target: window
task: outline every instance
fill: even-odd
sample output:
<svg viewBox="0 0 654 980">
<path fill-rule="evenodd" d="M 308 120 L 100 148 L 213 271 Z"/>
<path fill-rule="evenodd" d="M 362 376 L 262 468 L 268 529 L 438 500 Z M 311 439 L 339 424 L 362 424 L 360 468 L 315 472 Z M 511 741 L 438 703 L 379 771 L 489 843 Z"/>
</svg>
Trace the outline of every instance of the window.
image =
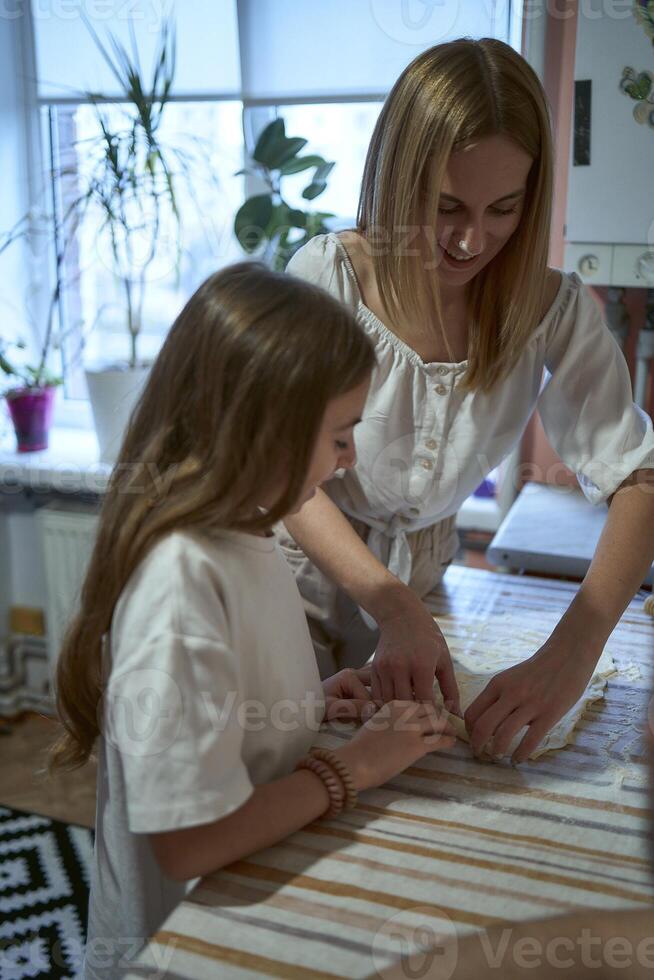
<svg viewBox="0 0 654 980">
<path fill-rule="evenodd" d="M 329 161 L 335 161 L 336 165 L 329 175 L 326 190 L 310 204 L 312 208 L 333 213 L 348 224 L 353 223 L 356 215 L 362 174 L 369 142 L 381 108 L 381 102 L 362 102 L 358 103 L 327 103 L 279 106 L 277 113 L 285 119 L 287 135 L 307 138 L 309 142 L 303 153 L 317 153 Z M 308 202 L 301 197 L 301 192 L 307 183 L 307 172 L 284 177 L 284 197 L 292 207 L 306 208 Z"/>
<path fill-rule="evenodd" d="M 138 349 L 139 359 L 153 359 L 177 313 L 200 282 L 219 267 L 243 256 L 232 235 L 233 217 L 243 198 L 243 177 L 234 175 L 243 166 L 242 107 L 241 102 L 201 102 L 171 102 L 165 107 L 161 132 L 164 141 L 184 151 L 189 162 L 191 180 L 177 179 L 175 184 L 178 207 L 182 215 L 182 251 L 178 277 L 175 273 L 175 229 L 171 221 L 159 229 L 157 258 L 147 269 Z M 102 228 L 102 215 L 98 208 L 87 212 L 66 255 L 64 274 L 66 286 L 62 304 L 64 342 L 61 349 L 67 399 L 87 398 L 82 363 L 128 359 L 129 341 L 125 312 L 125 299 L 114 271 L 109 231 Z M 55 184 L 54 193 L 60 216 L 67 213 L 69 205 L 88 185 L 94 162 L 94 144 L 100 135 L 98 117 L 92 105 L 52 105 L 43 110 L 46 115 Z M 125 126 L 125 107 L 117 104 L 102 108 L 110 127 Z M 137 270 L 141 256 L 135 255 L 134 264 Z"/>
<path fill-rule="evenodd" d="M 177 182 L 176 191 L 183 218 L 183 249 L 178 278 L 174 273 L 173 227 L 162 228 L 160 237 L 171 236 L 170 248 L 159 248 L 157 259 L 148 270 L 138 348 L 139 358 L 154 359 L 177 313 L 200 282 L 219 267 L 244 257 L 232 234 L 233 219 L 243 199 L 243 177 L 234 175 L 243 165 L 242 102 L 172 102 L 165 107 L 162 135 L 165 141 L 193 153 L 192 192 L 184 179 Z M 84 364 L 125 360 L 129 355 L 129 336 L 126 323 L 124 297 L 113 267 L 109 231 L 102 228 L 102 215 L 98 209 L 88 211 L 72 246 L 67 249 L 64 271 L 66 286 L 60 309 L 63 321 L 61 353 L 66 399 L 86 399 Z M 324 193 L 311 204 L 300 196 L 308 178 L 306 172 L 284 178 L 284 198 L 293 206 L 333 212 L 342 225 L 355 221 L 361 177 L 369 140 L 382 104 L 378 102 L 295 105 L 272 107 L 286 121 L 287 134 L 308 138 L 307 151 L 337 162 Z M 87 185 L 93 171 L 94 145 L 101 134 L 93 105 L 56 105 L 44 107 L 44 127 L 55 181 L 54 194 L 60 218 Z M 102 108 L 110 127 L 125 126 L 125 108 L 118 103 Z M 198 139 L 198 146 L 189 145 L 189 133 Z"/>
<path fill-rule="evenodd" d="M 335 162 L 325 192 L 311 203 L 300 197 L 308 174 L 285 177 L 283 191 L 288 204 L 334 213 L 333 227 L 349 226 L 355 219 L 362 173 L 369 140 L 386 93 L 404 67 L 425 48 L 457 36 L 496 36 L 518 47 L 522 6 L 520 0 L 496 0 L 468 6 L 453 0 L 439 0 L 432 4 L 379 0 L 353 5 L 350 0 L 331 0 L 328 18 L 322 5 L 294 0 L 171 0 L 179 41 L 174 101 L 165 106 L 165 137 L 191 133 L 206 141 L 211 167 L 196 165 L 190 193 L 178 183 L 184 229 L 179 278 L 169 275 L 165 255 L 149 268 L 138 353 L 143 359 L 155 355 L 169 326 L 192 291 L 209 272 L 244 256 L 231 234 L 234 216 L 249 189 L 248 182 L 234 175 L 243 166 L 244 126 L 255 134 L 276 114 L 285 117 L 287 133 L 308 139 L 307 150 Z M 29 52 L 21 77 L 32 80 L 28 103 L 41 112 L 43 170 L 55 173 L 66 167 L 66 177 L 54 179 L 50 195 L 60 216 L 89 171 L 89 153 L 99 127 L 93 108 L 70 93 L 100 91 L 108 100 L 120 98 L 120 89 L 97 50 L 79 10 L 85 7 L 99 37 L 106 42 L 110 31 L 130 50 L 137 50 L 143 66 L 150 65 L 163 10 L 145 0 L 113 5 L 61 4 L 54 0 L 34 0 L 26 6 L 24 50 Z M 65 381 L 66 422 L 87 418 L 83 361 L 126 357 L 128 341 L 118 281 L 112 273 L 106 234 L 100 233 L 100 215 L 90 211 L 66 257 L 66 291 L 58 307 L 63 334 L 61 357 Z M 110 118 L 118 118 L 124 110 L 118 102 L 106 104 Z"/>
</svg>

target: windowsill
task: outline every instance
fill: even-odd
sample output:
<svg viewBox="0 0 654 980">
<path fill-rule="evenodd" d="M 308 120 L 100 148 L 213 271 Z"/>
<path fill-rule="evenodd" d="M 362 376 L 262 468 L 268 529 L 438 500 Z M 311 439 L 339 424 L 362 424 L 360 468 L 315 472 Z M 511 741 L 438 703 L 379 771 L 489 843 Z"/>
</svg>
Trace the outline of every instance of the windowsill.
<svg viewBox="0 0 654 980">
<path fill-rule="evenodd" d="M 102 494 L 106 489 L 112 466 L 99 461 L 99 452 L 95 432 L 90 430 L 56 427 L 51 430 L 49 449 L 34 453 L 16 453 L 14 433 L 0 441 L 0 491 L 10 491 L 18 486 L 45 491 L 49 490 L 65 493 Z M 456 526 L 463 529 L 495 532 L 501 523 L 499 506 L 496 499 L 471 497 L 464 501 L 457 515 Z"/>
<path fill-rule="evenodd" d="M 18 487 L 36 490 L 68 493 L 101 494 L 106 490 L 112 465 L 99 462 L 99 451 L 95 432 L 90 430 L 56 427 L 50 431 L 50 444 L 47 450 L 31 453 L 17 453 L 15 449 L 15 438 L 12 432 L 0 441 L 0 492 L 12 492 Z"/>
</svg>

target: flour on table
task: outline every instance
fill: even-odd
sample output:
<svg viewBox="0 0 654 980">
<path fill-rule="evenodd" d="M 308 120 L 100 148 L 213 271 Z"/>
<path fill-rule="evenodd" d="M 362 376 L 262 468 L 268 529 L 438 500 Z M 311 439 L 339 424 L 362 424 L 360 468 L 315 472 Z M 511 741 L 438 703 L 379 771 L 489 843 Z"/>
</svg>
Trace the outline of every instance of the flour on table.
<svg viewBox="0 0 654 980">
<path fill-rule="evenodd" d="M 521 621 L 512 621 L 515 617 L 501 617 L 501 621 L 493 618 L 482 623 L 464 625 L 447 623 L 447 617 L 438 617 L 438 623 L 448 643 L 461 698 L 461 707 L 464 712 L 496 674 L 523 661 L 538 650 L 549 636 L 549 630 L 542 633 L 524 629 Z M 534 760 L 546 752 L 565 746 L 572 741 L 575 727 L 589 704 L 603 697 L 608 677 L 617 673 L 611 654 L 604 649 L 584 694 L 550 731 L 529 757 Z M 458 737 L 470 741 L 462 719 L 450 714 L 449 719 Z M 506 754 L 510 756 L 519 744 L 527 730 L 526 726 L 518 732 L 511 742 Z M 436 703 L 442 705 L 442 696 L 436 682 L 434 689 Z"/>
</svg>

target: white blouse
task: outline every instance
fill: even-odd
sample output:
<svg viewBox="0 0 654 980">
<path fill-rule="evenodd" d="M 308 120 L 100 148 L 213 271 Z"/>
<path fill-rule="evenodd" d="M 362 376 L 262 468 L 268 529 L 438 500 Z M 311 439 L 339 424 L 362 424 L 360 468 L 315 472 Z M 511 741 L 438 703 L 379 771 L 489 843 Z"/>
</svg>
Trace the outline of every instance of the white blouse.
<svg viewBox="0 0 654 980">
<path fill-rule="evenodd" d="M 468 362 L 450 363 L 426 362 L 386 326 L 363 304 L 349 255 L 335 233 L 314 237 L 291 258 L 286 271 L 319 285 L 350 307 L 375 346 L 377 361 L 362 421 L 355 431 L 356 466 L 323 487 L 344 513 L 364 521 L 373 529 L 367 543 L 375 555 L 405 583 L 409 581 L 412 559 L 405 532 L 420 530 L 456 513 L 465 499 L 518 443 L 536 406 L 548 436 L 560 457 L 576 474 L 586 498 L 595 505 L 605 500 L 636 468 L 654 468 L 654 435 L 650 418 L 633 403 L 630 377 L 623 355 L 598 311 L 596 304 L 576 273 L 563 273 L 557 297 L 529 341 L 511 374 L 491 392 L 462 392 L 457 384 Z M 550 372 L 543 385 L 543 370 Z"/>
</svg>

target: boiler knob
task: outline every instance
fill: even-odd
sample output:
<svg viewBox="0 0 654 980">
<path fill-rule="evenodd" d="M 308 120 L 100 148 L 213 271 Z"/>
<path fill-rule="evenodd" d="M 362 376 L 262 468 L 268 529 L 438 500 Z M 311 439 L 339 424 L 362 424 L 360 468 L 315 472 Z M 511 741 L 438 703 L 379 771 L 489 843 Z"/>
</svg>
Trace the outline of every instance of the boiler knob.
<svg viewBox="0 0 654 980">
<path fill-rule="evenodd" d="M 589 254 L 584 256 L 579 260 L 578 265 L 581 274 L 588 277 L 593 275 L 599 270 L 599 260 L 597 256 L 592 254 Z"/>
</svg>

